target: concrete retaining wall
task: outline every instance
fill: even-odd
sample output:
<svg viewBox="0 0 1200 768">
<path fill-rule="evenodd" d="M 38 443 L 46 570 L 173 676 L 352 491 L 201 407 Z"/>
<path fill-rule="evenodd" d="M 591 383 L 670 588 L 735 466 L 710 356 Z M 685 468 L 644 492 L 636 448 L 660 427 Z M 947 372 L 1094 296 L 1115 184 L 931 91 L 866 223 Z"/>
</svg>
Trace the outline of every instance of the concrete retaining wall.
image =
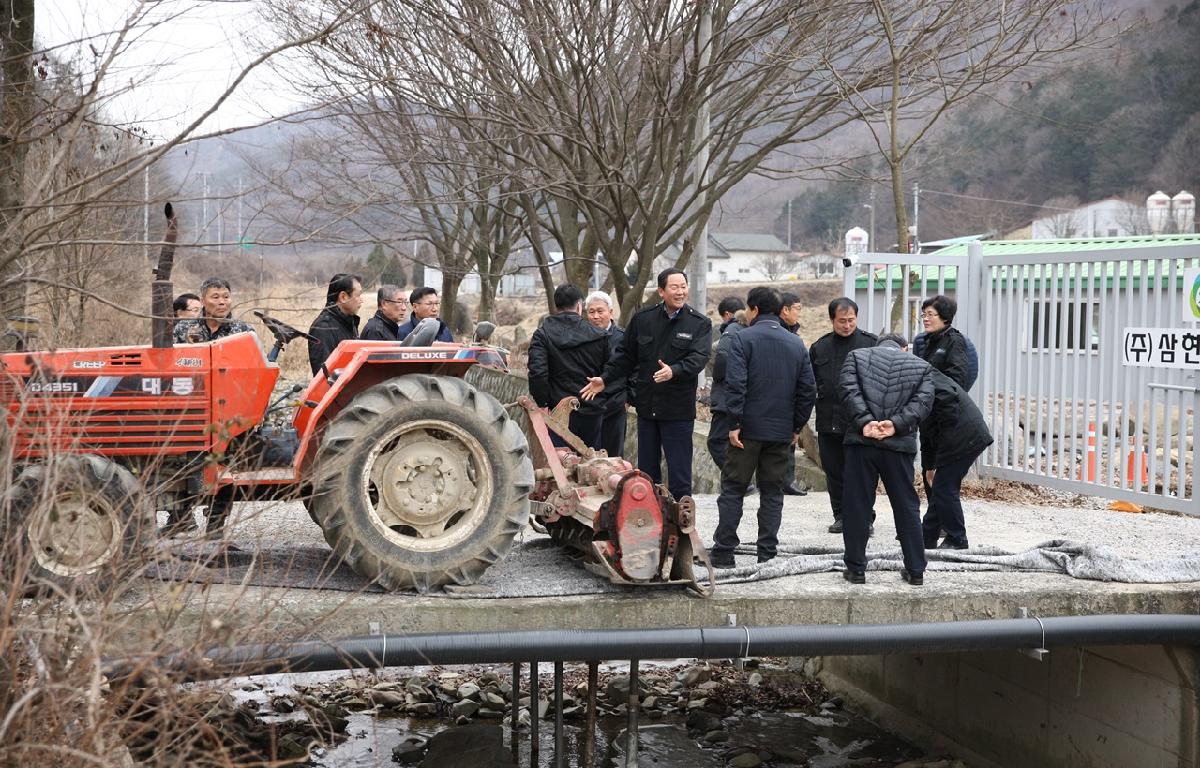
<svg viewBox="0 0 1200 768">
<path fill-rule="evenodd" d="M 893 730 L 931 750 L 952 752 L 974 766 L 1053 766 L 1057 768 L 1131 768 L 1137 766 L 1196 768 L 1200 763 L 1200 722 L 1198 718 L 1197 684 L 1200 679 L 1200 652 L 1186 647 L 1142 646 L 1124 647 L 1055 648 L 1040 662 L 1016 651 L 846 657 L 811 659 L 805 667 L 826 685 L 844 696 L 853 706 Z"/>
</svg>

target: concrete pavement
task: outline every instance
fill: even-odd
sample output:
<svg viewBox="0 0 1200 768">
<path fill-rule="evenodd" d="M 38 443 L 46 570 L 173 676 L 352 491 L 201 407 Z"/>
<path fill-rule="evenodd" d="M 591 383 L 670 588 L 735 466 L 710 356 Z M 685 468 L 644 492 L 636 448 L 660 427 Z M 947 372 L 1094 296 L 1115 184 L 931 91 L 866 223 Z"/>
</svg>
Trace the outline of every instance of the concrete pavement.
<svg viewBox="0 0 1200 768">
<path fill-rule="evenodd" d="M 629 588 L 610 594 L 496 599 L 271 588 L 223 584 L 144 582 L 125 598 L 131 610 L 125 639 L 137 645 L 163 639 L 173 644 L 339 637 L 381 631 L 391 634 L 448 631 L 553 628 L 637 628 L 726 624 L 731 613 L 738 623 L 754 625 L 917 622 L 1011 617 L 1022 606 L 1041 616 L 1117 613 L 1194 613 L 1200 611 L 1200 584 L 1122 584 L 1079 580 L 1056 574 L 997 572 L 928 572 L 925 587 L 915 588 L 903 583 L 896 572 L 869 572 L 866 585 L 850 585 L 835 571 L 748 583 L 719 585 L 714 598 L 700 599 L 679 588 Z M 1072 508 L 1005 502 L 966 500 L 968 534 L 973 545 L 989 545 L 1017 551 L 1057 538 L 1106 545 L 1129 557 L 1152 559 L 1200 551 L 1200 519 L 1155 513 L 1133 514 L 1086 507 Z M 324 543 L 320 532 L 299 504 L 238 504 L 233 537 L 244 545 Z M 786 498 L 781 544 L 803 546 L 840 546 L 841 536 L 825 532 L 831 518 L 825 493 Z M 894 528 L 886 500 L 882 496 L 876 506 L 879 517 L 869 552 L 895 548 Z M 697 496 L 701 529 L 707 543 L 716 521 L 715 496 Z M 757 497 L 749 497 L 741 531 L 743 539 L 753 542 Z M 519 578 L 554 579 L 556 573 L 529 573 Z"/>
</svg>

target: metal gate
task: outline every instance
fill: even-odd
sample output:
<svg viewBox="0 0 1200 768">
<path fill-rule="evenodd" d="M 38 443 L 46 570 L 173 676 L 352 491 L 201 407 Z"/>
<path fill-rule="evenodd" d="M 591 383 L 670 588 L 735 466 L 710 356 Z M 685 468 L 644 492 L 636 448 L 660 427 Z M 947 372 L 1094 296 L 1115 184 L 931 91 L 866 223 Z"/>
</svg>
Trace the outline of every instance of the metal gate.
<svg viewBox="0 0 1200 768">
<path fill-rule="evenodd" d="M 847 269 L 845 290 L 860 301 L 860 325 L 869 331 L 896 330 L 910 337 L 918 331 L 919 301 L 939 293 L 955 297 L 960 308 L 954 324 L 978 346 L 981 373 L 971 393 L 990 424 L 995 441 L 979 460 L 980 474 L 1200 516 L 1200 468 L 1195 459 L 1196 412 L 1200 409 L 1200 322 L 1189 312 L 1195 285 L 1185 285 L 1185 272 L 1200 265 L 1200 244 L 1171 244 L 1113 248 L 1114 243 L 1098 243 L 1093 249 L 1047 252 L 1034 242 L 991 243 L 986 257 L 981 243 L 972 243 L 965 256 L 866 254 L 866 275 Z"/>
</svg>

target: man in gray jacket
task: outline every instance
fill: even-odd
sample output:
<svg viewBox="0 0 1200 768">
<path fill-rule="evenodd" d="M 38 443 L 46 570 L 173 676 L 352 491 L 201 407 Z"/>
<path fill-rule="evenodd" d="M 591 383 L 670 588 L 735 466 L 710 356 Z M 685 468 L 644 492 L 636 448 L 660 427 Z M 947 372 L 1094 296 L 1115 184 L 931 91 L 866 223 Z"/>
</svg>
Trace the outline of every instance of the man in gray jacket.
<svg viewBox="0 0 1200 768">
<path fill-rule="evenodd" d="M 911 585 L 921 586 L 926 563 L 920 517 L 919 500 L 913 485 L 918 428 L 930 413 L 935 396 L 930 364 L 902 350 L 908 346 L 905 338 L 891 333 L 880 338 L 878 346 L 850 351 L 840 373 L 839 384 L 849 425 L 845 435 L 845 468 L 843 500 L 845 578 L 853 583 L 865 583 L 866 546 L 876 485 L 881 478 L 891 504 L 905 564 L 901 577 Z"/>
</svg>

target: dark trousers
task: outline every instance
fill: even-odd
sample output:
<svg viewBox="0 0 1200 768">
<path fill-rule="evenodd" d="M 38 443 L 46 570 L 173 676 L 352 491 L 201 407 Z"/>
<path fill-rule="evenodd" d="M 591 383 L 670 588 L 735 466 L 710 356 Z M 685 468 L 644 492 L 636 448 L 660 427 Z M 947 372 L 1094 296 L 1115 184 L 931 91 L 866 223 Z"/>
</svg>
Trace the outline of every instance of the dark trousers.
<svg viewBox="0 0 1200 768">
<path fill-rule="evenodd" d="M 977 456 L 971 456 L 937 469 L 932 486 L 926 485 L 928 500 L 927 511 L 922 524 L 924 544 L 928 547 L 936 546 L 939 529 L 945 530 L 947 539 L 956 544 L 965 546 L 968 542 L 960 496 L 961 483 Z"/>
<path fill-rule="evenodd" d="M 603 414 L 584 415 L 577 411 L 570 412 L 568 424 L 570 431 L 584 442 L 589 448 L 600 449 Z M 557 447 L 568 447 L 566 442 L 551 430 L 550 434 L 552 443 Z"/>
<path fill-rule="evenodd" d="M 882 480 L 893 510 L 896 529 L 900 539 L 905 567 L 910 573 L 923 574 L 926 564 L 922 535 L 919 500 L 913 484 L 914 454 L 901 453 L 874 446 L 846 444 L 844 448 L 845 466 L 843 502 L 843 534 L 845 550 L 844 560 L 848 570 L 864 572 L 866 564 L 866 547 L 876 485 Z"/>
<path fill-rule="evenodd" d="M 692 441 L 694 420 L 658 420 L 638 416 L 638 468 L 649 476 L 656 485 L 662 483 L 661 458 L 665 456 L 668 476 L 668 488 L 675 500 L 691 495 L 692 481 Z"/>
<path fill-rule="evenodd" d="M 710 553 L 720 556 L 730 555 L 740 542 L 737 532 L 742 516 L 744 500 L 749 483 L 757 471 L 759 491 L 757 554 L 760 560 L 775 557 L 784 498 L 783 487 L 790 443 L 765 442 L 743 439 L 744 449 L 729 445 L 722 471 L 721 492 L 717 500 L 719 519 Z"/>
<path fill-rule="evenodd" d="M 731 420 L 727 412 L 719 411 L 712 411 L 710 425 L 706 443 L 709 452 L 718 470 L 723 469 L 730 444 L 728 438 Z"/>
<path fill-rule="evenodd" d="M 828 493 L 832 513 L 835 521 L 842 519 L 845 465 L 844 448 L 844 433 L 818 433 L 818 449 L 823 470 L 826 476 Z M 871 504 L 870 520 L 874 522 L 873 498 Z"/>
<path fill-rule="evenodd" d="M 623 405 L 619 411 L 613 411 L 604 415 L 601 431 L 600 447 L 604 449 L 610 457 L 623 456 L 627 424 L 627 410 Z"/>
</svg>

